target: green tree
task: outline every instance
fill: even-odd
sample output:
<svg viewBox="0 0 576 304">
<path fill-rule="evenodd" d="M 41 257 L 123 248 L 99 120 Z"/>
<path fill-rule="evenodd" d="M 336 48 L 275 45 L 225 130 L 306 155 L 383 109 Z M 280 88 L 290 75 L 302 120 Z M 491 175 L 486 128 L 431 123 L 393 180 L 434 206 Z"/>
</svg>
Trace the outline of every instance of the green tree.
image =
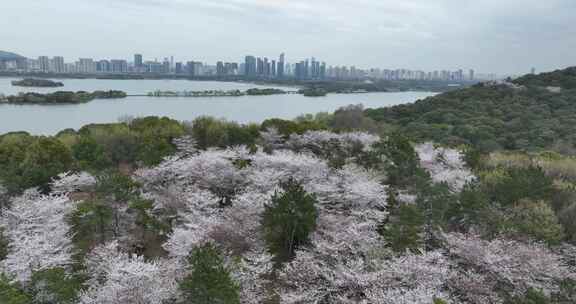
<svg viewBox="0 0 576 304">
<path fill-rule="evenodd" d="M 71 304 L 76 302 L 78 293 L 82 286 L 84 280 L 80 277 L 68 274 L 63 268 L 53 268 L 35 272 L 34 272 L 31 279 L 30 288 L 32 291 L 34 303 L 41 304 L 50 304 L 54 303 L 65 304 Z"/>
<path fill-rule="evenodd" d="M 452 201 L 446 213 L 446 217 L 450 230 L 455 230 L 461 232 L 466 232 L 471 228 L 481 226 L 486 224 L 484 216 L 488 207 L 489 203 L 487 195 L 482 190 L 478 183 L 467 183 L 458 195 L 457 199 Z"/>
<path fill-rule="evenodd" d="M 485 192 L 488 193 L 490 200 L 498 202 L 504 206 L 510 206 L 518 202 L 522 199 L 541 200 L 551 201 L 554 191 L 554 187 L 552 178 L 548 177 L 540 167 L 531 166 L 527 168 L 506 168 L 504 174 L 493 182 L 487 183 L 483 183 Z"/>
<path fill-rule="evenodd" d="M 0 303 L 5 304 L 28 304 L 32 303 L 30 297 L 18 286 L 14 284 L 11 284 L 9 279 L 5 275 L 0 273 Z"/>
<path fill-rule="evenodd" d="M 266 205 L 261 221 L 264 232 L 264 237 L 269 251 L 276 256 L 277 262 L 283 262 L 293 257 L 297 248 L 302 245 L 309 243 L 309 236 L 315 229 L 318 216 L 318 212 L 316 208 L 317 201 L 314 195 L 309 194 L 303 189 L 302 184 L 291 178 L 289 180 L 280 184 L 283 193 L 276 192 L 273 196 L 271 204 Z"/>
<path fill-rule="evenodd" d="M 156 257 L 164 252 L 160 245 L 164 243 L 166 235 L 170 233 L 171 229 L 169 224 L 161 221 L 157 216 L 152 213 L 154 206 L 153 201 L 140 198 L 137 198 L 130 201 L 128 212 L 134 212 L 136 216 L 134 220 L 135 228 L 133 232 L 134 238 L 136 242 L 137 249 L 140 250 L 139 254 L 143 254 L 145 257 L 150 258 Z"/>
<path fill-rule="evenodd" d="M 137 197 L 140 185 L 129 176 L 115 171 L 109 171 L 95 177 L 97 181 L 95 189 L 97 195 L 101 198 L 109 198 L 118 203 L 128 203 L 132 199 Z"/>
<path fill-rule="evenodd" d="M 223 257 L 217 248 L 210 243 L 208 243 L 200 247 L 194 249 L 188 258 L 190 273 L 180 284 L 181 289 L 187 302 L 193 304 L 240 304 L 239 287 L 233 280 L 230 271 L 225 265 Z"/>
<path fill-rule="evenodd" d="M 132 132 L 138 133 L 139 143 L 138 159 L 146 165 L 150 166 L 155 165 L 161 162 L 163 158 L 174 153 L 175 151 L 175 147 L 172 143 L 174 139 L 184 135 L 185 131 L 184 126 L 178 121 L 164 117 L 147 117 L 143 118 L 134 119 L 129 126 Z"/>
<path fill-rule="evenodd" d="M 385 171 L 388 176 L 388 183 L 392 185 L 400 187 L 413 186 L 417 186 L 428 182 L 429 178 L 424 170 L 420 166 L 419 157 L 409 140 L 401 134 L 394 133 L 389 135 L 386 139 L 379 142 L 374 145 L 376 153 L 382 154 L 385 158 Z"/>
<path fill-rule="evenodd" d="M 3 228 L 0 228 L 0 261 L 4 260 L 7 256 L 9 252 L 9 247 L 10 243 L 6 236 L 4 234 Z"/>
<path fill-rule="evenodd" d="M 523 296 L 519 296 L 513 297 L 505 302 L 505 304 L 553 304 L 553 302 L 541 291 L 531 288 Z"/>
<path fill-rule="evenodd" d="M 512 210 L 512 216 L 510 220 L 512 229 L 523 235 L 529 236 L 537 240 L 546 242 L 552 245 L 559 244 L 563 238 L 563 228 L 560 224 L 556 215 L 548 203 L 541 201 L 537 201 L 521 200 Z"/>
<path fill-rule="evenodd" d="M 74 233 L 72 235 L 72 239 L 80 258 L 97 244 L 102 244 L 107 241 L 110 233 L 109 225 L 111 224 L 113 217 L 113 210 L 101 201 L 97 200 L 90 200 L 79 203 L 76 208 L 69 217 L 69 222 Z"/>
<path fill-rule="evenodd" d="M 49 184 L 54 177 L 73 168 L 74 162 L 70 150 L 62 143 L 55 138 L 47 137 L 34 137 L 19 134 L 17 135 L 3 137 L 0 143 L 0 179 L 10 193 L 17 193 L 32 187 L 38 187 L 45 191 L 49 190 Z"/>
<path fill-rule="evenodd" d="M 423 212 L 415 205 L 409 204 L 405 204 L 401 206 L 391 214 L 387 224 L 381 226 L 379 232 L 383 237 L 392 250 L 398 253 L 405 253 L 406 251 L 419 252 L 423 246 L 423 239 L 425 219 Z"/>
<path fill-rule="evenodd" d="M 111 166 L 111 162 L 108 158 L 105 153 L 104 147 L 96 142 L 92 137 L 86 136 L 81 136 L 77 143 L 72 146 L 72 153 L 74 157 L 78 162 L 81 168 L 85 170 L 92 171 L 98 171 L 103 170 Z"/>
<path fill-rule="evenodd" d="M 195 119 L 192 124 L 192 134 L 196 141 L 199 148 L 202 149 L 206 149 L 209 147 L 220 147 L 225 146 L 228 139 L 228 134 L 227 134 L 225 125 L 220 121 L 214 118 L 210 117 L 203 116 Z"/>
</svg>

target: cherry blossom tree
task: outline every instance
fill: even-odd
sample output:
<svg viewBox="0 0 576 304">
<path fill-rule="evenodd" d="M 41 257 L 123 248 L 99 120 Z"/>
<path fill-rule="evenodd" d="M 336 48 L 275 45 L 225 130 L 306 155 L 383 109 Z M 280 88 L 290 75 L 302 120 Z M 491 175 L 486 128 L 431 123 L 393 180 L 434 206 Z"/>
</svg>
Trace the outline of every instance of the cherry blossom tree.
<svg viewBox="0 0 576 304">
<path fill-rule="evenodd" d="M 444 238 L 450 253 L 464 267 L 475 270 L 479 273 L 487 276 L 487 280 L 498 283 L 502 287 L 506 287 L 511 295 L 521 295 L 531 288 L 542 291 L 548 295 L 558 291 L 558 283 L 565 279 L 576 279 L 576 273 L 567 266 L 561 256 L 540 244 L 527 244 L 511 240 L 497 239 L 490 241 L 482 240 L 478 236 L 457 234 L 444 234 Z"/>
<path fill-rule="evenodd" d="M 441 252 L 430 252 L 423 255 L 417 255 L 413 254 L 386 260 L 369 261 L 360 257 L 344 259 L 337 261 L 340 257 L 322 257 L 310 251 L 300 251 L 296 259 L 280 272 L 280 278 L 284 286 L 280 291 L 282 303 L 313 303 L 317 302 L 344 303 L 431 303 L 433 298 L 449 299 L 449 296 L 444 288 L 447 279 L 451 274 L 450 263 Z"/>
<path fill-rule="evenodd" d="M 421 166 L 429 172 L 433 181 L 438 183 L 442 182 L 446 182 L 453 191 L 459 191 L 463 188 L 465 184 L 471 181 L 475 178 L 471 171 L 466 166 L 461 152 L 457 150 L 439 147 L 435 147 L 433 143 L 426 143 L 415 146 L 415 149 L 419 156 Z"/>
<path fill-rule="evenodd" d="M 117 241 L 96 247 L 86 259 L 86 265 L 90 278 L 88 282 L 89 289 L 81 293 L 79 304 L 114 304 L 135 303 L 160 304 L 168 302 L 175 302 L 179 297 L 177 280 L 182 279 L 184 275 L 184 266 L 176 259 L 167 259 L 156 261 L 145 261 L 142 256 L 130 255 L 119 250 Z"/>
<path fill-rule="evenodd" d="M 67 172 L 58 175 L 51 184 L 51 188 L 53 193 L 61 194 L 81 191 L 85 191 L 96 184 L 96 180 L 93 176 L 86 172 L 73 173 L 71 172 Z"/>
<path fill-rule="evenodd" d="M 4 231 L 4 235 L 10 242 L 8 255 L 0 264 L 0 269 L 18 282 L 27 283 L 31 276 L 32 272 L 57 267 L 68 267 L 72 262 L 72 247 L 69 235 L 70 228 L 65 219 L 74 208 L 74 203 L 65 195 L 42 195 L 36 190 L 28 190 L 22 195 L 13 199 L 11 203 L 11 209 L 5 210 L 0 220 L 0 226 Z"/>
</svg>

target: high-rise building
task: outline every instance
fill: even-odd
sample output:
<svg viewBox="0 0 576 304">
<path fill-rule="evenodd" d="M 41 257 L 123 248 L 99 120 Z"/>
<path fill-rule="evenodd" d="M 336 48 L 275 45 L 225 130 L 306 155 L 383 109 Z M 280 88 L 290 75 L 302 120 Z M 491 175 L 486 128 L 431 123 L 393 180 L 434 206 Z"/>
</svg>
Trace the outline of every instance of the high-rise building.
<svg viewBox="0 0 576 304">
<path fill-rule="evenodd" d="M 55 73 L 64 73 L 65 71 L 65 67 L 64 58 L 61 56 L 55 56 L 54 58 L 53 56 L 52 62 L 53 68 Z"/>
<path fill-rule="evenodd" d="M 263 75 L 265 70 L 264 64 L 264 60 L 262 58 L 258 57 L 257 60 L 257 68 L 256 66 L 257 71 L 257 75 Z"/>
<path fill-rule="evenodd" d="M 277 65 L 275 60 L 272 60 L 271 63 L 271 75 L 272 77 L 276 77 L 277 73 Z"/>
<path fill-rule="evenodd" d="M 45 73 L 49 72 L 50 68 L 50 60 L 48 56 L 40 56 L 38 59 L 39 66 L 39 70 L 44 73 Z"/>
<path fill-rule="evenodd" d="M 78 62 L 76 64 L 76 71 L 79 73 L 87 73 L 85 74 L 95 73 L 97 69 L 94 60 L 90 58 L 80 58 Z"/>
<path fill-rule="evenodd" d="M 219 77 L 220 76 L 226 75 L 225 67 L 223 62 L 221 61 L 219 61 L 217 62 L 216 73 Z"/>
<path fill-rule="evenodd" d="M 244 73 L 246 76 L 251 77 L 255 76 L 257 73 L 257 61 L 255 57 L 253 56 L 246 56 L 245 59 L 245 64 L 244 68 L 245 68 Z"/>
<path fill-rule="evenodd" d="M 140 54 L 135 54 L 134 57 L 134 66 L 137 68 L 141 68 L 143 65 L 143 56 Z"/>
<path fill-rule="evenodd" d="M 320 66 L 320 73 L 319 77 L 322 79 L 325 79 L 326 77 L 326 72 L 327 72 L 326 68 L 326 64 L 327 63 L 323 62 L 322 63 Z"/>
<path fill-rule="evenodd" d="M 168 58 L 164 58 L 164 60 L 162 64 L 162 69 L 161 73 L 166 74 L 170 73 L 171 69 L 171 63 Z"/>
<path fill-rule="evenodd" d="M 155 74 L 162 74 L 165 68 L 164 64 L 157 61 L 147 61 L 143 63 L 143 68 L 141 69 L 148 73 Z"/>
<path fill-rule="evenodd" d="M 183 66 L 182 62 L 176 62 L 175 65 L 175 73 L 178 74 L 182 74 L 183 72 Z"/>
<path fill-rule="evenodd" d="M 128 71 L 128 64 L 126 60 L 116 59 L 114 59 L 110 61 L 110 72 L 115 73 L 127 73 Z"/>
<path fill-rule="evenodd" d="M 279 56 L 279 60 L 277 66 L 277 72 L 276 74 L 278 78 L 280 78 L 284 77 L 285 73 L 285 54 L 283 53 Z"/>
<path fill-rule="evenodd" d="M 472 69 L 470 69 L 469 72 L 469 79 L 470 81 L 474 81 L 475 79 L 475 71 Z"/>
<path fill-rule="evenodd" d="M 96 65 L 97 72 L 103 73 L 107 73 L 111 72 L 111 66 L 109 61 L 107 60 L 101 60 L 97 62 Z"/>
</svg>

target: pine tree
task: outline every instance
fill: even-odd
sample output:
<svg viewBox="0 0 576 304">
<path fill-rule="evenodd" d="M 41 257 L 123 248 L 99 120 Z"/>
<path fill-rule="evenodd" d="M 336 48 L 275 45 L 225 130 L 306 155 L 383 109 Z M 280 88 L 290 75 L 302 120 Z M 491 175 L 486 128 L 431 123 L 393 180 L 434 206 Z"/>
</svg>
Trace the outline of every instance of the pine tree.
<svg viewBox="0 0 576 304">
<path fill-rule="evenodd" d="M 425 219 L 423 212 L 415 205 L 406 204 L 400 206 L 390 217 L 388 224 L 381 226 L 379 232 L 384 238 L 393 251 L 399 253 L 403 253 L 409 250 L 413 252 L 419 252 L 423 245 L 423 238 Z"/>
<path fill-rule="evenodd" d="M 316 223 L 318 216 L 318 212 L 315 206 L 317 202 L 315 196 L 310 194 L 305 191 L 300 183 L 291 178 L 286 182 L 279 184 L 284 192 L 274 194 L 271 205 L 266 205 L 262 220 L 264 235 L 269 251 L 276 256 L 277 262 L 287 261 L 294 256 L 295 250 L 300 246 L 309 243 L 309 237 L 316 227 Z"/>
<path fill-rule="evenodd" d="M 240 304 L 239 290 L 239 286 L 232 280 L 230 272 L 225 265 L 224 260 L 219 250 L 212 243 L 208 243 L 193 250 L 188 259 L 191 271 L 190 275 L 180 283 L 180 288 L 183 292 L 187 303 L 196 304 Z"/>
</svg>

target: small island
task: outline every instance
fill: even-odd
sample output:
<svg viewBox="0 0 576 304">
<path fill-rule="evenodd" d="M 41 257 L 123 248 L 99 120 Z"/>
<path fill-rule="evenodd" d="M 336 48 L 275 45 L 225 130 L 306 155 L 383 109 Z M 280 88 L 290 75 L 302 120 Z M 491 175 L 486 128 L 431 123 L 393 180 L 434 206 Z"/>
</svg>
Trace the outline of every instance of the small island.
<svg viewBox="0 0 576 304">
<path fill-rule="evenodd" d="M 12 81 L 12 85 L 14 86 L 31 87 L 62 87 L 65 85 L 61 82 L 56 82 L 51 80 L 45 79 L 39 79 L 27 78 L 29 79 L 25 79 L 17 81 Z"/>
<path fill-rule="evenodd" d="M 328 93 L 326 89 L 320 88 L 305 88 L 307 89 L 302 89 L 298 92 L 301 94 L 305 96 L 306 97 L 323 97 L 327 95 Z"/>
<path fill-rule="evenodd" d="M 253 89 L 249 89 L 246 91 L 246 95 L 253 96 L 277 95 L 286 94 L 287 94 L 287 92 L 283 90 L 279 89 L 269 88 L 264 89 L 252 88 Z"/>
<path fill-rule="evenodd" d="M 111 90 L 109 91 L 96 91 L 92 93 L 83 91 L 74 92 L 68 91 L 60 91 L 46 94 L 34 93 L 21 93 L 17 95 L 5 96 L 0 96 L 0 103 L 19 104 L 33 104 L 44 105 L 67 104 L 75 104 L 86 103 L 96 99 L 115 99 L 124 98 L 128 95 L 124 92 Z"/>
</svg>

